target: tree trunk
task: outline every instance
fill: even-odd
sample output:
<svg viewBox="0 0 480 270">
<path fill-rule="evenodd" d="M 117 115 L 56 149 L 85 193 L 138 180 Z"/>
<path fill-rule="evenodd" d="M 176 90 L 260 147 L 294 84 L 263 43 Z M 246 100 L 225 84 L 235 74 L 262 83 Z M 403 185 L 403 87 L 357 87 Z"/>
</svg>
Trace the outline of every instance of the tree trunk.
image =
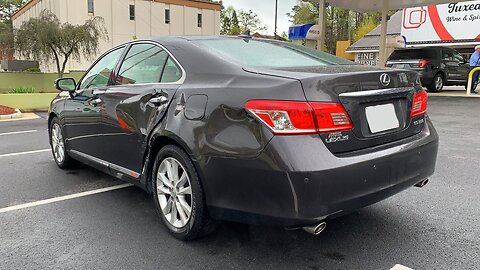
<svg viewBox="0 0 480 270">
<path fill-rule="evenodd" d="M 50 46 L 51 49 L 55 57 L 56 64 L 57 68 L 57 73 L 59 78 L 63 78 L 63 72 L 60 66 L 60 61 L 59 56 L 57 52 L 53 46 Z"/>
</svg>

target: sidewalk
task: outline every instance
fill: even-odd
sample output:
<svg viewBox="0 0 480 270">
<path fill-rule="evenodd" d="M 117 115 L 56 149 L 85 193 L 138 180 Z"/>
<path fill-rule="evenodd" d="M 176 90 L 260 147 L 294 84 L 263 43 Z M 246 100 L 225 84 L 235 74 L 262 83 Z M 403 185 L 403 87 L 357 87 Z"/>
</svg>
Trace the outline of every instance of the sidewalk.
<svg viewBox="0 0 480 270">
<path fill-rule="evenodd" d="M 457 97 L 480 98 L 480 94 L 475 94 L 467 95 L 467 93 L 464 87 L 460 86 L 446 86 L 442 92 L 438 93 L 428 93 L 429 96 L 448 97 Z"/>
</svg>

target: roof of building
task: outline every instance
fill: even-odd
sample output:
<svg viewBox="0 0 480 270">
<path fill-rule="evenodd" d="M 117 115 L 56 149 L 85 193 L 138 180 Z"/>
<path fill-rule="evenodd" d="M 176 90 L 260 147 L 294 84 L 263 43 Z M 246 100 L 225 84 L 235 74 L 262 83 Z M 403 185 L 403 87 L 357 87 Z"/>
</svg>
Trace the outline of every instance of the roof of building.
<svg viewBox="0 0 480 270">
<path fill-rule="evenodd" d="M 143 0 L 146 1 L 150 1 L 168 4 L 198 8 L 203 9 L 208 9 L 220 11 L 222 3 L 209 0 Z M 30 0 L 16 11 L 12 16 L 12 20 L 14 20 L 21 15 L 33 7 L 42 0 Z"/>
<path fill-rule="evenodd" d="M 375 50 L 379 50 L 381 26 L 377 26 L 377 27 L 362 38 L 350 46 L 347 50 L 347 52 L 364 51 Z M 387 36 L 397 36 L 401 35 L 402 11 L 398 11 L 393 15 L 391 16 L 387 26 Z"/>
</svg>

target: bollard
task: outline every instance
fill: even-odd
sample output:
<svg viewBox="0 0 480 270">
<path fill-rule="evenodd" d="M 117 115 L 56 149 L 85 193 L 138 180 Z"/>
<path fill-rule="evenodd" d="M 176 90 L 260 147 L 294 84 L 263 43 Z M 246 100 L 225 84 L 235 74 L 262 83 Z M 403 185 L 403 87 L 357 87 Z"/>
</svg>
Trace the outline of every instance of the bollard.
<svg viewBox="0 0 480 270">
<path fill-rule="evenodd" d="M 470 89 L 472 85 L 473 75 L 475 72 L 480 70 L 480 67 L 475 67 L 477 68 L 472 69 L 470 73 L 469 74 L 468 78 L 467 91 L 467 95 L 468 95 L 472 94 L 470 93 Z"/>
</svg>

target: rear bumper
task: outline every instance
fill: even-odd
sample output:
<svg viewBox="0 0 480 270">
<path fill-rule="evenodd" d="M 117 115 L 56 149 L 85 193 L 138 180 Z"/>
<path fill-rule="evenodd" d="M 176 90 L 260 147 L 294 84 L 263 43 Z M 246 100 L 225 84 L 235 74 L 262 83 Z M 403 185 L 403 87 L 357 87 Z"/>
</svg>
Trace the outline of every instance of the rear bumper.
<svg viewBox="0 0 480 270">
<path fill-rule="evenodd" d="M 206 196 L 210 212 L 213 218 L 255 224 L 261 224 L 286 227 L 297 227 L 315 224 L 321 220 L 338 216 L 372 204 L 387 198 L 431 176 L 434 171 L 438 148 L 438 136 L 429 119 L 422 132 L 412 137 L 381 146 L 352 153 L 348 156 L 339 157 L 332 154 L 317 136 L 275 136 L 259 158 L 252 160 L 225 159 L 212 157 L 204 171 Z"/>
</svg>

